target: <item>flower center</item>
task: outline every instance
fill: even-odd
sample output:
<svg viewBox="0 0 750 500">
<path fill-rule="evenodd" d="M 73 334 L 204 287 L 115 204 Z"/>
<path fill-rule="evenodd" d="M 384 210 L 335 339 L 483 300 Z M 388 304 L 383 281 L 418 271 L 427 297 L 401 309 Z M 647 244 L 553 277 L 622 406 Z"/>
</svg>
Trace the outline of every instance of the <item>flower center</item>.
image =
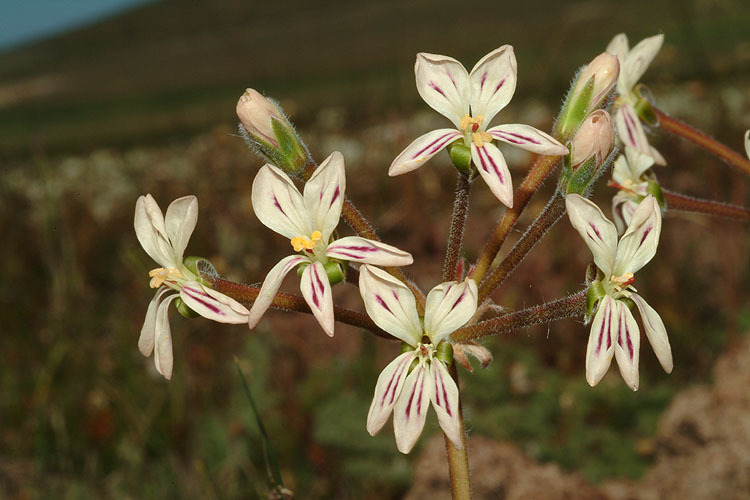
<svg viewBox="0 0 750 500">
<path fill-rule="evenodd" d="M 181 279 L 184 277 L 181 271 L 176 268 L 171 267 L 169 268 L 157 268 L 149 271 L 149 277 L 151 278 L 150 285 L 151 288 L 159 288 L 165 281 L 170 280 L 174 280 Z"/>
<path fill-rule="evenodd" d="M 631 285 L 635 280 L 634 274 L 630 272 L 626 272 L 621 276 L 617 277 L 613 275 L 610 277 L 610 281 L 614 286 L 615 290 L 619 292 Z"/>
<path fill-rule="evenodd" d="M 470 137 L 475 146 L 480 147 L 486 142 L 492 142 L 492 136 L 488 133 L 481 129 L 481 125 L 484 118 L 481 114 L 476 117 L 472 117 L 467 113 L 461 120 L 460 127 L 467 139 Z"/>
<path fill-rule="evenodd" d="M 321 241 L 322 237 L 322 233 L 316 229 L 311 235 L 309 239 L 304 236 L 299 236 L 291 239 L 290 242 L 296 252 L 299 252 L 303 250 L 312 251 L 315 246 Z"/>
</svg>

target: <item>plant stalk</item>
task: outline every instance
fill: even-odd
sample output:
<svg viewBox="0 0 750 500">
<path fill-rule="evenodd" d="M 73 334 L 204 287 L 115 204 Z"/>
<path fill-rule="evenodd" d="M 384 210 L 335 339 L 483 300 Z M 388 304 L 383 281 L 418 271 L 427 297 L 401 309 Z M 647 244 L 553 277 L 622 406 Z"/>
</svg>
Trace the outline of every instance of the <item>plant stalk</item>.
<svg viewBox="0 0 750 500">
<path fill-rule="evenodd" d="M 449 233 L 448 243 L 446 251 L 442 280 L 446 282 L 455 280 L 459 280 L 463 277 L 457 275 L 458 264 L 461 257 L 461 248 L 468 214 L 469 198 L 471 186 L 471 181 L 469 177 L 459 172 L 456 189 L 453 211 Z"/>
<path fill-rule="evenodd" d="M 716 201 L 696 198 L 661 188 L 667 203 L 668 210 L 677 210 L 681 211 L 699 213 L 728 218 L 747 222 L 750 221 L 750 209 L 738 205 L 728 204 Z"/>
<path fill-rule="evenodd" d="M 461 439 L 462 445 L 461 449 L 457 449 L 448 437 L 444 433 L 445 446 L 448 460 L 449 470 L 450 487 L 453 500 L 471 500 L 471 489 L 468 460 L 467 443 L 462 410 L 462 402 L 459 394 L 458 414 L 461 431 Z M 458 373 L 454 361 L 449 368 L 449 373 L 455 382 L 457 387 L 459 386 Z"/>
</svg>

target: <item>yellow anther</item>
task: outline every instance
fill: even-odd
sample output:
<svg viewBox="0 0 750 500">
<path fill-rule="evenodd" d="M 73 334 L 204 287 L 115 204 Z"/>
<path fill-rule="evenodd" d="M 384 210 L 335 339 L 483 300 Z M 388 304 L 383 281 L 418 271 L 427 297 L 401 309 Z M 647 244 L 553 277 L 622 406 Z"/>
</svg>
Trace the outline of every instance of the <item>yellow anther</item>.
<svg viewBox="0 0 750 500">
<path fill-rule="evenodd" d="M 150 286 L 152 288 L 157 288 L 161 286 L 166 280 L 171 279 L 176 279 L 183 278 L 183 275 L 180 270 L 176 268 L 171 267 L 169 268 L 157 268 L 149 271 L 149 277 L 151 277 Z"/>
<path fill-rule="evenodd" d="M 291 239 L 290 242 L 294 249 L 294 250 L 298 252 L 304 250 L 312 250 L 316 245 L 322 238 L 322 233 L 316 229 L 311 235 L 309 239 L 303 236 L 299 236 Z"/>
<path fill-rule="evenodd" d="M 632 272 L 627 272 L 618 277 L 613 275 L 610 277 L 610 281 L 615 284 L 616 288 L 621 290 L 626 287 L 632 284 L 635 280 L 634 276 Z"/>
<path fill-rule="evenodd" d="M 463 130 L 467 130 L 470 126 L 473 133 L 480 127 L 484 116 L 480 115 L 476 117 L 472 117 L 466 113 L 460 122 L 460 128 Z"/>
<path fill-rule="evenodd" d="M 489 133 L 483 131 L 480 131 L 472 133 L 472 142 L 478 147 L 482 147 L 483 143 L 487 143 L 491 142 L 493 138 Z"/>
<path fill-rule="evenodd" d="M 467 114 L 461 119 L 460 123 L 460 127 L 462 130 L 467 128 L 467 127 L 471 122 L 473 124 L 471 116 Z"/>
</svg>

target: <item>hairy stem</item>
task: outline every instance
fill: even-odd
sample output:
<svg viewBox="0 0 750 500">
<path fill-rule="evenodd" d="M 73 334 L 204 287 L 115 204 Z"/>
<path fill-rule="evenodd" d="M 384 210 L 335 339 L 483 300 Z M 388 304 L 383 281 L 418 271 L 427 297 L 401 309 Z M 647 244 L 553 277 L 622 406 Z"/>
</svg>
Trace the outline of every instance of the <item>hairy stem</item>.
<svg viewBox="0 0 750 500">
<path fill-rule="evenodd" d="M 515 194 L 512 208 L 507 209 L 484 248 L 477 262 L 472 277 L 479 282 L 483 278 L 508 235 L 533 195 L 560 160 L 560 156 L 538 156 Z"/>
<path fill-rule="evenodd" d="M 550 302 L 497 317 L 472 325 L 466 326 L 455 331 L 451 336 L 453 342 L 465 342 L 488 336 L 510 333 L 517 329 L 567 318 L 584 316 L 587 288 L 570 296 Z"/>
<path fill-rule="evenodd" d="M 471 500 L 471 492 L 466 435 L 462 410 L 462 403 L 459 396 L 458 414 L 461 433 L 461 441 L 462 445 L 461 449 L 457 449 L 448 437 L 444 433 L 445 446 L 448 460 L 450 484 L 451 492 L 453 500 Z M 450 365 L 449 371 L 458 388 L 459 385 L 458 374 L 455 362 Z"/>
<path fill-rule="evenodd" d="M 659 126 L 664 130 L 693 143 L 713 154 L 729 165 L 737 168 L 747 175 L 750 175 L 750 161 L 744 156 L 700 131 L 679 120 L 671 117 L 664 112 L 657 108 L 653 107 L 657 117 Z"/>
<path fill-rule="evenodd" d="M 696 198 L 664 189 L 662 189 L 669 210 L 675 210 L 699 213 L 745 221 L 750 221 L 750 209 L 741 206 L 723 203 L 721 202 Z"/>
<path fill-rule="evenodd" d="M 565 213 L 565 206 L 564 199 L 558 190 L 543 211 L 534 221 L 504 259 L 480 284 L 478 300 L 480 303 L 496 289 L 512 272 L 531 250 L 542 238 L 546 233 Z"/>
<path fill-rule="evenodd" d="M 459 172 L 455 194 L 455 198 L 444 265 L 443 270 L 443 282 L 456 280 L 460 280 L 462 276 L 456 276 L 458 264 L 461 257 L 461 248 L 468 214 L 469 198 L 471 186 L 471 181 L 469 177 Z"/>
</svg>

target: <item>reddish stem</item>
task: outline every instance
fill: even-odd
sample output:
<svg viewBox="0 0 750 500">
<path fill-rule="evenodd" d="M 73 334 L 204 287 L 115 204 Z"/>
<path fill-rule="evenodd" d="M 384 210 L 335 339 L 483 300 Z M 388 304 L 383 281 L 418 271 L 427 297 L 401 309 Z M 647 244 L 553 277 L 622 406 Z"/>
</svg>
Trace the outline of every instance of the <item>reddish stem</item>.
<svg viewBox="0 0 750 500">
<path fill-rule="evenodd" d="M 730 218 L 743 221 L 750 221 L 750 210 L 744 207 L 715 201 L 696 198 L 664 189 L 662 189 L 667 204 L 668 210 L 676 210 L 690 212 L 701 213 L 716 216 Z"/>
</svg>

